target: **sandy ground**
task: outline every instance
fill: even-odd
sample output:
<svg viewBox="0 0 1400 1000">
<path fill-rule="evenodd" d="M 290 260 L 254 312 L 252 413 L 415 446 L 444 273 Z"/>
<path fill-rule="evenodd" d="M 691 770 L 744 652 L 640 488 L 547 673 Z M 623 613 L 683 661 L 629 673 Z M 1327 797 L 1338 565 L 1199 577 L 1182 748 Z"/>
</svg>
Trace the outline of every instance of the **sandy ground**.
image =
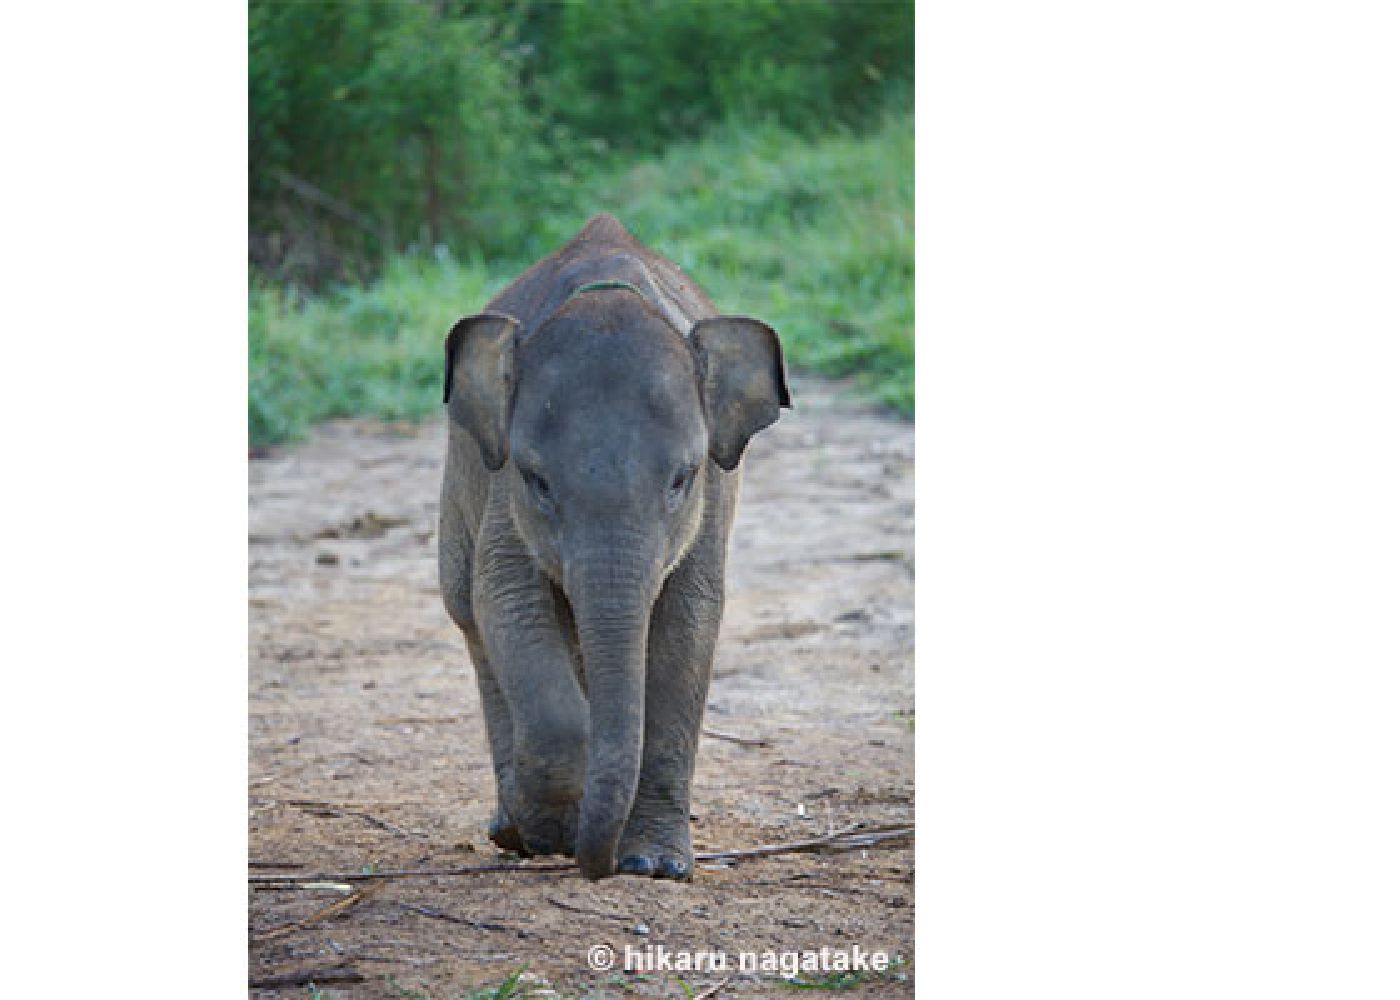
<svg viewBox="0 0 1400 1000">
<path fill-rule="evenodd" d="M 494 790 L 474 679 L 463 641 L 441 607 L 436 578 L 437 496 L 446 431 L 440 420 L 417 427 L 344 420 L 321 426 L 307 443 L 254 460 L 250 466 L 249 973 L 253 996 L 307 995 L 307 985 L 272 986 L 314 974 L 322 996 L 469 998 L 529 965 L 513 996 L 777 997 L 794 994 L 781 962 L 827 962 L 799 979 L 854 997 L 913 996 L 913 849 L 908 837 L 865 848 L 701 864 L 692 885 L 623 876 L 591 884 L 572 871 L 494 871 L 354 882 L 364 898 L 344 892 L 344 873 L 477 867 L 512 863 L 485 836 Z M 731 546 L 728 602 L 697 768 L 692 824 L 697 851 L 716 851 L 812 839 L 856 824 L 913 824 L 913 425 L 852 402 L 839 386 L 800 379 L 792 385 L 796 408 L 755 439 L 747 455 L 745 487 Z M 830 971 L 857 948 L 891 956 L 891 969 L 850 974 Z M 728 970 L 667 971 L 696 951 L 724 954 Z M 590 969 L 589 949 L 604 944 L 615 950 L 612 970 Z M 622 971 L 627 951 L 651 960 L 652 972 Z M 336 901 L 349 901 L 339 912 L 317 915 Z"/>
</svg>

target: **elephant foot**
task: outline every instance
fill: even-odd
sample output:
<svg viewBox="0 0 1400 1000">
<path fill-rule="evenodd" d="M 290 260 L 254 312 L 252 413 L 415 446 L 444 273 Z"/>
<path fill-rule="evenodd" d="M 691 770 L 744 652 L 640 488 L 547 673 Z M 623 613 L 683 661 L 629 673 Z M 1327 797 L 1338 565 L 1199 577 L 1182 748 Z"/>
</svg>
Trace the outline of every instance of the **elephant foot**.
<svg viewBox="0 0 1400 1000">
<path fill-rule="evenodd" d="M 618 872 L 623 873 L 690 882 L 694 871 L 694 858 L 688 816 L 678 824 L 629 823 L 620 844 L 618 854 Z"/>
<path fill-rule="evenodd" d="M 577 812 L 575 807 L 548 813 L 529 810 L 524 814 L 528 817 L 524 822 L 516 823 L 503 807 L 499 805 L 488 829 L 489 838 L 500 848 L 527 857 L 560 854 L 570 857 L 574 856 L 577 822 Z"/>
<path fill-rule="evenodd" d="M 524 847 L 518 829 L 506 812 L 503 806 L 498 804 L 495 813 L 488 826 L 488 835 L 491 841 L 503 850 L 509 851 L 519 854 L 524 854 Z"/>
</svg>

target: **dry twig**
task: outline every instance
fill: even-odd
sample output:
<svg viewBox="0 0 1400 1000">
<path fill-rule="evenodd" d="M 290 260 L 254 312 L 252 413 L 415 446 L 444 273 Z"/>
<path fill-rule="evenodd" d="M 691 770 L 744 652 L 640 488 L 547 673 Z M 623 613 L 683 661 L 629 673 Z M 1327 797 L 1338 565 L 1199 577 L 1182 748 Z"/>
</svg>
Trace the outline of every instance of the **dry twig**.
<svg viewBox="0 0 1400 1000">
<path fill-rule="evenodd" d="M 479 921 L 451 914 L 429 907 L 398 901 L 397 905 L 404 910 L 428 917 L 483 930 L 512 933 L 521 938 L 526 938 L 530 937 L 529 933 L 519 928 L 493 922 Z"/>
<path fill-rule="evenodd" d="M 814 890 L 827 895 L 851 895 L 860 896 L 869 894 L 867 890 L 816 882 L 806 881 L 812 876 L 818 873 L 802 872 L 782 878 L 772 879 L 746 880 L 726 883 L 730 886 L 759 887 L 771 887 L 795 890 Z"/>
<path fill-rule="evenodd" d="M 770 747 L 774 744 L 766 738 L 743 737 L 708 728 L 701 730 L 705 736 L 746 746 L 759 747 Z"/>
<path fill-rule="evenodd" d="M 311 983 L 321 984 L 354 983 L 364 982 L 364 976 L 352 967 L 345 965 L 251 978 L 248 984 L 250 989 L 276 989 L 305 986 Z"/>
<path fill-rule="evenodd" d="M 426 835 L 419 832 L 407 830 L 371 814 L 355 809 L 342 808 L 336 804 L 312 800 L 285 800 L 287 804 L 303 810 L 313 815 L 361 819 L 380 829 L 401 837 L 417 839 L 426 839 Z"/>
<path fill-rule="evenodd" d="M 263 941 L 278 938 L 298 930 L 305 929 L 344 912 L 383 889 L 383 885 L 370 885 L 328 905 L 301 919 L 260 931 L 256 931 L 251 935 L 254 940 Z"/>
<path fill-rule="evenodd" d="M 324 875 L 318 874 L 287 876 L 248 876 L 247 883 L 280 888 L 294 888 L 297 884 L 305 882 L 347 882 L 461 876 L 492 873 L 511 873 L 554 872 L 575 870 L 577 866 L 573 861 L 529 864 L 491 864 L 441 869 L 409 869 L 343 873 Z"/>
<path fill-rule="evenodd" d="M 631 918 L 623 914 L 609 913 L 584 907 L 546 895 L 546 901 L 559 908 L 581 914 L 625 922 L 631 922 Z"/>
<path fill-rule="evenodd" d="M 702 992 L 694 995 L 693 1000 L 706 1000 L 717 995 L 720 991 L 726 987 L 733 976 L 728 976 L 720 982 L 708 988 Z"/>
<path fill-rule="evenodd" d="M 842 851 L 871 847 L 884 842 L 913 836 L 914 830 L 912 825 L 890 824 L 872 827 L 857 823 L 825 836 L 810 839 L 744 849 L 695 853 L 696 861 L 730 861 L 745 858 L 756 858 L 782 854 L 818 851 Z"/>
</svg>

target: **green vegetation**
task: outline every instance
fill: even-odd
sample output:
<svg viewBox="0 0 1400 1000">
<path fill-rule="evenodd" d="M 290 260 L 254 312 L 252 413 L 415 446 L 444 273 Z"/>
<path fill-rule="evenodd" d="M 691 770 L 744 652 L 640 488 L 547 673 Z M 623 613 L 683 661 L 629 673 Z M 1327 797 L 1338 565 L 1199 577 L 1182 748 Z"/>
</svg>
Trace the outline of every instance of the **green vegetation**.
<svg viewBox="0 0 1400 1000">
<path fill-rule="evenodd" d="M 856 374 L 876 395 L 905 412 L 912 411 L 913 316 L 912 133 L 907 121 L 893 116 L 871 137 L 843 135 L 805 142 L 774 127 L 724 131 L 704 141 L 673 146 L 663 157 L 602 175 L 578 195 L 582 204 L 612 209 L 643 241 L 663 251 L 694 276 L 723 310 L 759 315 L 779 329 L 792 365 L 835 375 Z M 459 261 L 443 257 L 403 256 L 392 259 L 380 279 L 366 287 L 347 284 L 319 297 L 255 279 L 250 296 L 250 434 L 255 445 L 288 440 L 315 419 L 358 414 L 393 419 L 422 417 L 441 405 L 442 340 L 456 318 L 480 308 L 531 261 Z M 580 209 L 554 220 L 553 243 L 561 243 L 585 221 L 591 209 Z"/>
<path fill-rule="evenodd" d="M 484 303 L 490 291 L 507 283 L 490 277 L 482 264 L 437 263 L 406 257 L 393 260 L 381 279 L 369 287 L 345 286 L 324 296 L 310 297 L 295 287 L 268 286 L 255 279 L 249 298 L 249 436 L 254 447 L 298 438 L 310 422 L 337 416 L 363 415 L 389 419 L 418 419 L 440 406 L 443 380 L 443 340 L 453 321 Z"/>
<path fill-rule="evenodd" d="M 781 980 L 781 985 L 794 990 L 839 991 L 857 988 L 870 982 L 890 981 L 907 982 L 906 961 L 902 956 L 895 956 L 888 968 L 880 971 L 864 970 L 834 971 L 821 976 L 802 976 Z"/>
<path fill-rule="evenodd" d="M 852 4 L 831 0 L 734 0 L 723 5 L 637 0 L 564 5 L 540 0 L 420 4 L 289 4 L 256 0 L 250 5 L 250 441 L 256 446 L 294 439 L 313 421 L 348 414 L 413 420 L 440 406 L 443 338 L 454 320 L 477 309 L 524 268 L 572 236 L 593 213 L 610 210 L 644 242 L 676 261 L 707 290 L 721 310 L 759 316 L 780 331 L 792 367 L 858 379 L 872 394 L 908 414 L 913 406 L 913 255 L 912 4 L 905 0 Z"/>
<path fill-rule="evenodd" d="M 528 966 L 521 966 L 508 976 L 499 986 L 483 988 L 473 992 L 469 1000 L 515 1000 L 528 995 L 526 983 L 523 978 L 526 973 Z"/>
</svg>

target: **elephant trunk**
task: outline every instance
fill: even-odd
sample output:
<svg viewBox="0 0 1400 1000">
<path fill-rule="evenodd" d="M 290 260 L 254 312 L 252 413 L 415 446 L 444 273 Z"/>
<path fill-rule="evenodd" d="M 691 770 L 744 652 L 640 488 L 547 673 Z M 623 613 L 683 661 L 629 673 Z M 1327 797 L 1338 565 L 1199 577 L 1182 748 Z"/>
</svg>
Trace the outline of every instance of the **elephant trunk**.
<svg viewBox="0 0 1400 1000">
<path fill-rule="evenodd" d="M 584 793 L 579 812 L 576 853 L 581 872 L 590 879 L 606 878 L 615 872 L 617 848 L 637 790 L 643 743 L 646 645 L 653 593 L 653 575 L 641 565 L 619 565 L 616 548 L 611 553 L 584 563 L 582 570 L 566 577 L 566 587 L 574 612 L 584 662 L 590 717 Z"/>
</svg>

